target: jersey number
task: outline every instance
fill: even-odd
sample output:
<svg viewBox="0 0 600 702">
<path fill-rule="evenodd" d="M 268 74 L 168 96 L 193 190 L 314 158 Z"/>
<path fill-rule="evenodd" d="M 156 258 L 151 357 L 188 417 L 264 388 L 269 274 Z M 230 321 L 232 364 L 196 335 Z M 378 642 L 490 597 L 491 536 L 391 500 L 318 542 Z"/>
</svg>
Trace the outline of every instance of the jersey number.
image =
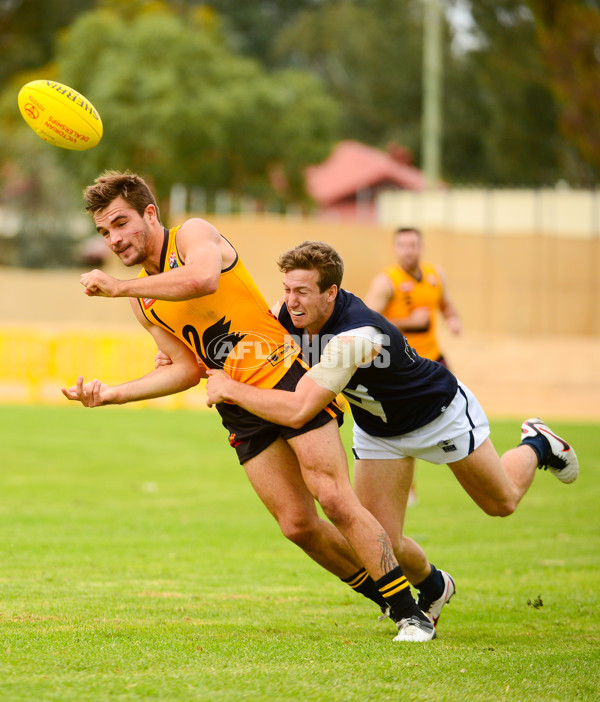
<svg viewBox="0 0 600 702">
<path fill-rule="evenodd" d="M 360 407 L 371 414 L 377 416 L 387 423 L 387 418 L 385 412 L 381 403 L 373 398 L 368 392 L 367 388 L 360 383 L 354 390 L 344 389 L 343 393 L 349 402 Z"/>
</svg>

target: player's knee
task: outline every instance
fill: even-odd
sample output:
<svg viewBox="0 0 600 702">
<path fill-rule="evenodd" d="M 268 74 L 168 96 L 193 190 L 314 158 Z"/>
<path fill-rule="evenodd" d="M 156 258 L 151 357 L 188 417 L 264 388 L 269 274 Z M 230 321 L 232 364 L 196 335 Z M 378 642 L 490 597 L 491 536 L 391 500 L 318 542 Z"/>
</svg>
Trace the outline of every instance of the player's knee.
<svg viewBox="0 0 600 702">
<path fill-rule="evenodd" d="M 410 560 L 410 555 L 407 554 L 405 550 L 403 540 L 401 534 L 388 534 L 394 553 L 398 561 L 405 560 Z"/>
<path fill-rule="evenodd" d="M 312 520 L 301 519 L 290 519 L 282 520 L 278 523 L 285 538 L 289 540 L 301 548 L 305 549 L 310 548 L 313 543 L 318 539 L 318 524 L 312 522 Z"/>
<path fill-rule="evenodd" d="M 514 513 L 517 506 L 517 502 L 507 497 L 506 499 L 493 501 L 485 504 L 482 507 L 486 514 L 497 517 L 507 517 Z"/>
<path fill-rule="evenodd" d="M 340 492 L 334 489 L 325 489 L 320 492 L 316 498 L 328 519 L 335 525 L 343 528 L 352 518 L 352 511 L 348 502 Z"/>
</svg>

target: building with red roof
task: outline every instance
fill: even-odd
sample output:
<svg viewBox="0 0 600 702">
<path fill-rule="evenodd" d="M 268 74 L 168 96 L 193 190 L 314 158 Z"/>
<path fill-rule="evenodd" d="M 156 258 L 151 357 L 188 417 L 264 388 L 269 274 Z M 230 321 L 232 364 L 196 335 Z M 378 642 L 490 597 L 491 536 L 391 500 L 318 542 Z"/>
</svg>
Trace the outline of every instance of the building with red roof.
<svg viewBox="0 0 600 702">
<path fill-rule="evenodd" d="M 319 206 L 320 214 L 324 216 L 339 219 L 359 219 L 373 221 L 375 217 L 375 200 L 378 192 L 391 189 L 420 190 L 425 189 L 426 181 L 423 172 L 411 164 L 410 152 L 402 147 L 395 145 L 390 146 L 386 152 L 355 141 L 348 140 L 338 143 L 329 158 L 321 164 L 308 167 L 305 174 L 307 191 Z"/>
</svg>

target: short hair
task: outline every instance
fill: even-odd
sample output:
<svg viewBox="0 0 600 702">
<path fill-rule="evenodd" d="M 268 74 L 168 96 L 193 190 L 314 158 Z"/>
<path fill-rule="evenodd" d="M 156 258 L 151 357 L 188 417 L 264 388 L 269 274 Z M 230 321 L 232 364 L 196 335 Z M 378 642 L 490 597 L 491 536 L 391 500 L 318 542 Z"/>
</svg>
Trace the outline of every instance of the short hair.
<svg viewBox="0 0 600 702">
<path fill-rule="evenodd" d="M 422 233 L 419 228 L 413 227 L 400 227 L 395 230 L 393 234 L 394 238 L 398 235 L 405 233 L 415 233 L 422 240 Z"/>
<path fill-rule="evenodd" d="M 287 272 L 298 269 L 309 270 L 315 269 L 319 271 L 318 286 L 321 293 L 335 284 L 340 289 L 344 271 L 344 263 L 340 256 L 334 248 L 325 242 L 319 241 L 306 241 L 296 247 L 281 254 L 277 263 L 281 272 Z"/>
<path fill-rule="evenodd" d="M 129 171 L 122 172 L 115 170 L 107 170 L 95 179 L 94 183 L 85 188 L 83 195 L 87 212 L 93 215 L 109 206 L 111 202 L 120 197 L 125 201 L 142 216 L 150 203 L 155 206 L 158 220 L 160 221 L 159 209 L 152 191 L 142 177 Z"/>
</svg>

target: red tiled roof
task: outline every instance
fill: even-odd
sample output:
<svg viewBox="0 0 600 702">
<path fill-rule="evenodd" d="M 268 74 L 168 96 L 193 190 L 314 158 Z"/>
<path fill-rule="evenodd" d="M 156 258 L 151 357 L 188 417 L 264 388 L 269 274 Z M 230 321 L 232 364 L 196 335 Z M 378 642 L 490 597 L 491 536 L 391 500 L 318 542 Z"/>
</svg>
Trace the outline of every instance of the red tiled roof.
<svg viewBox="0 0 600 702">
<path fill-rule="evenodd" d="M 321 205 L 328 205 L 353 195 L 358 191 L 385 183 L 391 183 L 403 189 L 420 190 L 425 187 L 425 175 L 417 168 L 397 161 L 385 152 L 354 141 L 343 141 L 337 145 L 329 158 L 319 165 L 306 168 L 306 183 L 309 194 Z"/>
</svg>

